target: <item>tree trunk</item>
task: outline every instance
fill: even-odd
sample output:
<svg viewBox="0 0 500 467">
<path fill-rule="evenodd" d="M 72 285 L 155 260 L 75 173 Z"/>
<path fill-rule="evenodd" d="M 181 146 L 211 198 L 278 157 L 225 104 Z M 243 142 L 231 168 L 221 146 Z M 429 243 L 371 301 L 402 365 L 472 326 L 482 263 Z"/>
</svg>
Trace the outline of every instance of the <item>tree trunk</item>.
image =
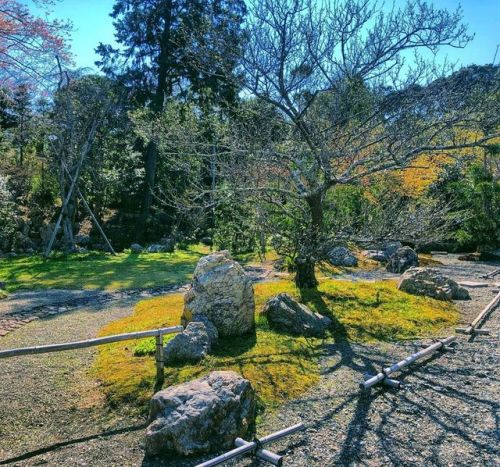
<svg viewBox="0 0 500 467">
<path fill-rule="evenodd" d="M 311 258 L 302 258 L 298 257 L 295 261 L 296 273 L 295 278 L 295 282 L 298 288 L 314 288 L 319 284 L 315 276 L 315 260 Z"/>
<path fill-rule="evenodd" d="M 315 268 L 321 243 L 322 232 L 324 219 L 323 206 L 323 193 L 311 195 L 307 199 L 307 203 L 309 207 L 311 218 L 310 230 L 309 235 L 305 238 L 300 252 L 295 261 L 296 272 L 295 281 L 296 285 L 300 288 L 313 288 L 317 286 L 318 282 L 315 276 Z"/>
<path fill-rule="evenodd" d="M 167 0 L 164 5 L 163 15 L 164 23 L 164 27 L 160 41 L 160 53 L 157 60 L 158 66 L 158 75 L 155 93 L 151 107 L 155 114 L 160 114 L 163 110 L 166 96 L 172 95 L 172 84 L 170 79 L 168 79 L 168 73 L 171 63 L 172 44 L 171 43 L 171 30 L 173 18 L 173 4 L 172 0 Z M 153 191 L 155 183 L 158 154 L 158 148 L 156 142 L 151 139 L 146 147 L 145 162 L 145 180 L 141 210 L 135 229 L 135 237 L 136 241 L 140 241 L 144 235 L 146 225 L 148 220 L 153 199 Z"/>
<path fill-rule="evenodd" d="M 156 144 L 154 141 L 150 141 L 147 146 L 145 157 L 145 180 L 140 214 L 136 225 L 135 236 L 136 241 L 140 241 L 144 235 L 146 224 L 148 220 L 153 198 L 153 191 L 155 184 L 157 160 L 158 158 L 158 149 Z"/>
</svg>

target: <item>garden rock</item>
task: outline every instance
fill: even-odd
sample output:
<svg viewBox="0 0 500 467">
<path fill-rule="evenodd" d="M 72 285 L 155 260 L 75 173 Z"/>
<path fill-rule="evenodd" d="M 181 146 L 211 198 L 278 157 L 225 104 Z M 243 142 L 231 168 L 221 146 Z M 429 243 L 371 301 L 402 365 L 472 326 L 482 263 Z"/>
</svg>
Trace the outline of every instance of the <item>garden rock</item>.
<svg viewBox="0 0 500 467">
<path fill-rule="evenodd" d="M 252 330 L 254 326 L 254 313 L 255 309 L 253 287 L 251 280 L 240 265 L 232 259 L 227 251 L 221 251 L 201 258 L 195 270 L 191 286 L 184 298 L 184 310 L 182 318 L 183 325 L 192 320 L 195 315 L 207 317 L 215 326 L 220 336 L 242 335 Z"/>
<path fill-rule="evenodd" d="M 204 358 L 209 352 L 211 348 L 211 340 L 205 324 L 201 322 L 190 322 L 187 326 L 184 331 L 178 334 L 165 345 L 165 361 L 168 363 L 174 363 L 197 362 Z"/>
<path fill-rule="evenodd" d="M 159 253 L 168 252 L 168 250 L 166 246 L 165 245 L 157 244 L 153 244 L 149 246 L 148 246 L 146 250 L 147 253 Z"/>
<path fill-rule="evenodd" d="M 266 316 L 271 326 L 278 330 L 297 335 L 321 337 L 325 335 L 326 330 L 332 325 L 332 320 L 318 313 L 313 312 L 306 306 L 297 302 L 286 293 L 282 293 L 266 301 L 263 312 Z"/>
<path fill-rule="evenodd" d="M 232 371 L 215 371 L 204 377 L 182 384 L 170 387 L 155 394 L 150 403 L 149 425 L 146 432 L 145 449 L 146 456 L 153 457 L 165 454 L 198 455 L 210 452 L 232 449 L 235 437 L 246 437 L 252 434 L 255 418 L 255 398 L 253 389 L 249 381 Z"/>
<path fill-rule="evenodd" d="M 418 257 L 415 251 L 409 247 L 405 246 L 398 249 L 389 259 L 386 268 L 389 272 L 398 273 L 402 273 L 411 267 L 418 266 Z"/>
<path fill-rule="evenodd" d="M 331 264 L 335 266 L 352 267 L 357 266 L 358 262 L 356 258 L 353 254 L 348 248 L 341 246 L 337 246 L 332 249 L 328 254 L 328 258 Z"/>
<path fill-rule="evenodd" d="M 442 274 L 438 269 L 428 268 L 409 268 L 403 275 L 397 287 L 403 291 L 415 295 L 421 295 L 431 297 L 440 300 L 465 300 L 470 299 L 469 292 L 452 279 Z"/>
<path fill-rule="evenodd" d="M 402 243 L 398 241 L 394 241 L 396 242 L 389 242 L 384 245 L 383 252 L 387 260 L 396 253 L 399 249 L 403 247 Z"/>
<path fill-rule="evenodd" d="M 218 340 L 219 335 L 217 329 L 213 323 L 205 316 L 201 315 L 194 315 L 193 318 L 193 322 L 200 322 L 204 324 L 209 337 L 210 342 L 211 346 L 215 345 Z"/>
<path fill-rule="evenodd" d="M 143 251 L 143 247 L 139 244 L 138 243 L 134 243 L 130 245 L 130 247 L 131 253 L 136 254 L 138 254 L 142 252 Z"/>
</svg>

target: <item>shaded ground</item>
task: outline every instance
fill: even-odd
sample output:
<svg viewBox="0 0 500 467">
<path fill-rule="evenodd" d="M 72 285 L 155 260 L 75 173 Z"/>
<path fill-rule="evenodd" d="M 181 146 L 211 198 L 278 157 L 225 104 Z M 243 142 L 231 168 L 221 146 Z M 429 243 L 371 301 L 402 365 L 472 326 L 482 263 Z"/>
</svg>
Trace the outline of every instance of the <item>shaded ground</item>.
<svg viewBox="0 0 500 467">
<path fill-rule="evenodd" d="M 376 388 L 369 393 L 361 393 L 357 386 L 364 372 L 372 372 L 419 349 L 419 343 L 372 345 L 354 345 L 345 342 L 329 346 L 321 363 L 322 382 L 302 397 L 283 406 L 276 413 L 264 415 L 258 432 L 265 434 L 300 421 L 307 425 L 307 431 L 275 444 L 273 448 L 286 454 L 286 465 L 303 466 L 356 465 L 497 465 L 499 389 L 498 348 L 500 317 L 497 309 L 492 313 L 485 326 L 493 330 L 492 335 L 471 339 L 462 335 L 456 348 L 413 367 L 400 378 L 408 385 L 400 392 Z M 136 413 L 114 412 L 105 408 L 100 390 L 86 374 L 94 356 L 95 348 L 63 353 L 22 357 L 0 361 L 0 462 L 18 465 L 140 465 L 142 461 L 143 418 Z M 0 348 L 5 348 L 92 337 L 104 324 L 131 313 L 131 301 L 122 301 L 102 310 L 87 308 L 34 322 L 0 340 Z M 490 289 L 471 289 L 472 301 L 459 303 L 464 312 L 464 322 L 469 321 L 494 297 Z M 452 257 L 445 266 L 453 276 L 479 280 L 479 269 L 493 270 L 494 266 L 461 263 L 454 266 Z M 200 460 L 184 462 L 171 461 L 149 465 L 193 465 Z M 252 465 L 251 459 L 241 459 L 236 465 Z"/>
</svg>

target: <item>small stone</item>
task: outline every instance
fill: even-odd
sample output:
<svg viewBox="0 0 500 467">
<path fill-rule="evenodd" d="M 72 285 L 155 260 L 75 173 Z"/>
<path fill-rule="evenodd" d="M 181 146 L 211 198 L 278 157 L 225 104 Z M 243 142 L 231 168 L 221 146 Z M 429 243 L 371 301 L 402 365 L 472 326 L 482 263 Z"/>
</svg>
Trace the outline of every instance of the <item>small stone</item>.
<svg viewBox="0 0 500 467">
<path fill-rule="evenodd" d="M 196 362 L 202 359 L 207 355 L 211 348 L 211 341 L 205 324 L 201 322 L 190 322 L 184 331 L 178 334 L 165 345 L 165 359 L 167 363 L 183 362 Z"/>
</svg>

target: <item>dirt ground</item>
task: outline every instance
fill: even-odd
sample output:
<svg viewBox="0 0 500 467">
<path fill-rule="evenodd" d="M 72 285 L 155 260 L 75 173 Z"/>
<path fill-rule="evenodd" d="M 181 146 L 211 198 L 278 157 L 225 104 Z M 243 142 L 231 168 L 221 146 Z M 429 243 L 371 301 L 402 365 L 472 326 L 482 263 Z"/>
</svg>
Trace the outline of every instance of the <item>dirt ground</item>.
<svg viewBox="0 0 500 467">
<path fill-rule="evenodd" d="M 302 420 L 307 430 L 274 444 L 269 448 L 286 455 L 284 464 L 292 466 L 366 465 L 371 466 L 400 465 L 467 465 L 488 466 L 499 465 L 498 414 L 500 395 L 498 362 L 499 308 L 490 315 L 484 326 L 491 330 L 491 335 L 471 338 L 461 335 L 455 348 L 437 354 L 401 373 L 398 378 L 406 384 L 400 391 L 379 387 L 365 393 L 357 387 L 364 373 L 371 373 L 408 355 L 430 341 L 377 345 L 358 345 L 345 342 L 329 345 L 321 362 L 322 382 L 299 399 L 289 402 L 274 413 L 264 414 L 258 433 L 266 434 Z M 144 462 L 142 443 L 144 431 L 144 418 L 136 412 L 115 411 L 107 409 L 98 386 L 88 374 L 96 349 L 83 350 L 0 360 L 0 464 L 16 465 L 113 466 L 143 465 L 194 466 L 200 459 Z M 0 339 L 0 349 L 93 337 L 104 324 L 131 313 L 136 298 L 125 298 L 106 305 L 86 306 L 37 320 L 20 328 Z M 447 273 L 458 280 L 479 280 L 481 275 L 494 269 L 494 265 L 458 262 L 454 256 L 440 258 Z M 472 301 L 457 303 L 463 313 L 463 323 L 469 322 L 493 297 L 494 282 L 500 282 L 498 277 L 485 288 L 470 289 Z M 240 466 L 260 465 L 258 461 L 246 457 L 231 464 Z M 352 280 L 378 279 L 376 272 L 367 277 L 350 276 Z M 449 329 L 443 336 L 454 333 Z"/>
</svg>

